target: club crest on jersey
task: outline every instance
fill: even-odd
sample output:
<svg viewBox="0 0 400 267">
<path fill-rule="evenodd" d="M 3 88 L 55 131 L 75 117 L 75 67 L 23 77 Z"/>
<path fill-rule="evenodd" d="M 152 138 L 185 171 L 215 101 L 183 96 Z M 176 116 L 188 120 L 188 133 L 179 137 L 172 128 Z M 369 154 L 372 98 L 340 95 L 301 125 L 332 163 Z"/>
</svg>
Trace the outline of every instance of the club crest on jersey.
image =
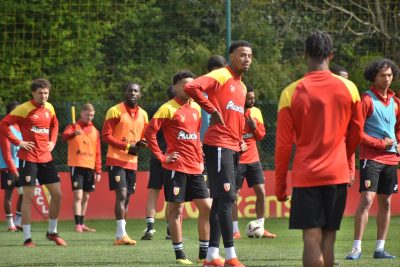
<svg viewBox="0 0 400 267">
<path fill-rule="evenodd" d="M 226 108 L 228 110 L 232 110 L 238 112 L 242 114 L 244 114 L 244 108 L 241 106 L 237 105 L 231 100 L 230 100 L 227 105 Z"/>
<path fill-rule="evenodd" d="M 231 191 L 230 190 L 230 183 L 224 183 L 224 190 L 227 192 Z"/>
<path fill-rule="evenodd" d="M 234 85 L 230 85 L 230 90 L 232 93 L 235 92 L 236 89 Z"/>
<path fill-rule="evenodd" d="M 120 182 L 121 178 L 120 176 L 115 176 L 115 180 L 117 183 Z"/>
<path fill-rule="evenodd" d="M 196 122 L 198 118 L 196 113 L 191 114 L 193 115 L 193 118 Z"/>
<path fill-rule="evenodd" d="M 184 115 L 180 115 L 180 118 L 181 122 L 185 122 L 185 116 Z"/>
<path fill-rule="evenodd" d="M 45 116 L 48 120 L 49 116 L 49 113 L 47 112 L 45 112 Z"/>
<path fill-rule="evenodd" d="M 364 185 L 365 183 L 365 188 L 369 188 L 371 185 L 371 180 L 365 180 Z"/>
<path fill-rule="evenodd" d="M 179 193 L 180 191 L 180 188 L 178 187 L 174 187 L 173 189 L 173 193 L 176 197 Z"/>
<path fill-rule="evenodd" d="M 31 176 L 26 176 L 26 178 L 25 179 L 27 183 L 28 181 L 28 184 L 31 180 Z"/>
</svg>

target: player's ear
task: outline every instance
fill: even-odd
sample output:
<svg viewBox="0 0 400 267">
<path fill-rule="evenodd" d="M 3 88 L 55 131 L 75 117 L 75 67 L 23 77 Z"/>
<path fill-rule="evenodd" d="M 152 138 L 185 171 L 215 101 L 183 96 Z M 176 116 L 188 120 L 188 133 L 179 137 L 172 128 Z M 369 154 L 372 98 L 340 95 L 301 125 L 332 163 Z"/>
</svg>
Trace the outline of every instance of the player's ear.
<svg viewBox="0 0 400 267">
<path fill-rule="evenodd" d="M 328 56 L 328 60 L 331 61 L 335 58 L 334 57 L 333 51 L 331 52 L 330 52 Z"/>
</svg>

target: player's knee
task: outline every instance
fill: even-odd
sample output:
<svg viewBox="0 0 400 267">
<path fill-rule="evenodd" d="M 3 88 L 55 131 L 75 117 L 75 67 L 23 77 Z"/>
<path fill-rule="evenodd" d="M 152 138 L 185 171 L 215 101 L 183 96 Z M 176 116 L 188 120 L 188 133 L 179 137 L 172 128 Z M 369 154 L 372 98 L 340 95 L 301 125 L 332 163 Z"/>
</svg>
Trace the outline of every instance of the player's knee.
<svg viewBox="0 0 400 267">
<path fill-rule="evenodd" d="M 90 194 L 86 192 L 85 191 L 82 197 L 83 202 L 84 201 L 88 201 L 90 197 Z"/>
</svg>

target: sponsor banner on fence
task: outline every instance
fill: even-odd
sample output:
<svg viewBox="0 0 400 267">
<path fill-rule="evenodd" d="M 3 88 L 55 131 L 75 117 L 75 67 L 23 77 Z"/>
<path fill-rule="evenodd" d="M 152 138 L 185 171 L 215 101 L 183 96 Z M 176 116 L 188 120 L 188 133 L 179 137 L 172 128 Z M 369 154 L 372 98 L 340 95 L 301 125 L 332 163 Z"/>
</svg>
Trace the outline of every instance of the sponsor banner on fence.
<svg viewBox="0 0 400 267">
<path fill-rule="evenodd" d="M 88 219 L 114 219 L 114 213 L 115 195 L 113 191 L 109 191 L 108 186 L 108 175 L 104 171 L 101 181 L 96 184 L 96 191 L 91 194 L 87 213 L 85 217 Z M 285 218 L 289 217 L 290 201 L 282 203 L 277 201 L 274 195 L 274 171 L 265 171 L 266 204 L 265 209 L 266 217 L 281 218 Z M 132 197 L 129 205 L 128 218 L 146 218 L 146 209 L 148 172 L 137 172 L 137 181 L 136 192 Z M 32 211 L 32 219 L 36 221 L 40 220 L 44 220 L 48 219 L 49 204 L 51 200 L 50 196 L 45 186 L 37 185 L 34 192 L 34 197 Z M 63 197 L 61 210 L 59 218 L 62 220 L 74 220 L 72 209 L 73 197 L 70 175 L 67 171 L 60 173 Z M 238 197 L 239 218 L 255 218 L 255 206 L 256 198 L 252 189 L 248 188 L 245 182 L 239 198 Z M 347 202 L 345 212 L 345 216 L 354 216 L 359 200 L 359 181 L 357 172 L 357 177 L 355 185 L 349 188 Z M 161 190 L 156 207 L 156 219 L 164 218 L 165 210 L 164 194 Z M 198 211 L 194 204 L 185 202 L 184 213 L 184 218 L 196 218 L 198 215 Z M 400 215 L 400 194 L 395 194 L 392 199 L 392 215 Z M 376 215 L 377 207 L 375 201 L 370 213 L 372 216 Z M 13 198 L 13 212 L 15 215 L 15 207 L 17 194 L 15 190 Z M 6 216 L 2 208 L 0 214 L 0 220 L 4 220 Z M 1 189 L 0 196 L 2 202 L 4 198 L 4 191 Z"/>
</svg>

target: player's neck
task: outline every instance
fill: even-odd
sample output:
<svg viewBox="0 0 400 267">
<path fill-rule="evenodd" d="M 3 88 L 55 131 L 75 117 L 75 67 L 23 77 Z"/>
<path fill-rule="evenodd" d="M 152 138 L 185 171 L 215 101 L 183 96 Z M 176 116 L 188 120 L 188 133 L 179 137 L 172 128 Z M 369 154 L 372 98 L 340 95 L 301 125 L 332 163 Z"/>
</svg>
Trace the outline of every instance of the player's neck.
<svg viewBox="0 0 400 267">
<path fill-rule="evenodd" d="M 131 109 L 133 109 L 137 107 L 137 103 L 130 103 L 127 101 L 123 102 L 125 103 L 125 105 Z"/>
<path fill-rule="evenodd" d="M 314 71 L 322 71 L 329 70 L 329 63 L 327 59 L 319 60 L 321 59 L 313 59 L 309 58 L 307 63 L 308 69 L 309 72 Z"/>
<path fill-rule="evenodd" d="M 40 107 L 45 105 L 45 103 L 38 103 L 33 99 L 32 98 L 32 102 L 36 107 Z"/>
<path fill-rule="evenodd" d="M 383 88 L 382 88 L 375 86 L 374 86 L 377 91 L 383 98 L 387 98 L 388 94 L 388 89 L 387 87 Z"/>
<path fill-rule="evenodd" d="M 237 77 L 241 77 L 242 75 L 244 73 L 238 70 L 233 66 L 231 65 L 229 65 L 230 69 L 235 73 Z"/>
</svg>

